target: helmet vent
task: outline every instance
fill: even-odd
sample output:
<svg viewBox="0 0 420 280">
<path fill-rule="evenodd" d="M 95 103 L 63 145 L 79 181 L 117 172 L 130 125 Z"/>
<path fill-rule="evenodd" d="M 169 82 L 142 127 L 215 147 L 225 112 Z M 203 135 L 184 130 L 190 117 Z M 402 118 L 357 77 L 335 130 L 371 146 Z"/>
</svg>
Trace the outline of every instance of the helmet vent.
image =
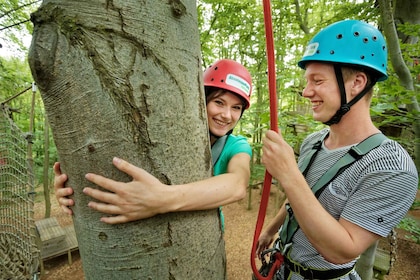
<svg viewBox="0 0 420 280">
<path fill-rule="evenodd" d="M 356 32 L 353 33 L 355 37 L 357 37 L 361 34 L 360 33 L 356 31 Z"/>
<path fill-rule="evenodd" d="M 363 60 L 366 58 L 364 57 L 366 56 L 362 55 L 359 57 Z"/>
<path fill-rule="evenodd" d="M 343 35 L 341 34 L 337 34 L 337 39 L 342 39 L 343 37 Z"/>
<path fill-rule="evenodd" d="M 375 36 L 372 37 L 373 41 L 377 41 L 377 37 Z"/>
<path fill-rule="evenodd" d="M 366 43 L 370 42 L 369 41 L 369 39 L 365 37 L 364 39 L 363 37 L 363 42 Z"/>
<path fill-rule="evenodd" d="M 333 50 L 331 50 L 330 53 L 332 55 L 336 52 Z"/>
</svg>

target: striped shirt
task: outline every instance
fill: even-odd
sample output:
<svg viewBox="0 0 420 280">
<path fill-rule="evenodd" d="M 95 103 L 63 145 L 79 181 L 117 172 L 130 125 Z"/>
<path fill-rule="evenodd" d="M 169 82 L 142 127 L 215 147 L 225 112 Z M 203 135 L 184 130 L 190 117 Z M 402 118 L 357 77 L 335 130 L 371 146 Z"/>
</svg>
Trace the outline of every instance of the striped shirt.
<svg viewBox="0 0 420 280">
<path fill-rule="evenodd" d="M 318 199 L 322 206 L 337 220 L 341 217 L 367 230 L 384 237 L 397 225 L 406 214 L 413 202 L 417 191 L 418 175 L 415 165 L 408 153 L 394 140 L 386 140 L 378 147 L 372 150 L 345 170 L 328 184 Z M 356 263 L 356 259 L 346 264 L 338 265 L 330 263 L 323 258 L 310 243 L 300 228 L 293 237 L 290 255 L 291 259 L 305 266 L 321 269 L 333 269 L 350 267 Z M 306 176 L 309 186 L 313 186 L 322 175 L 339 159 L 346 154 L 352 146 L 329 150 L 323 144 Z M 310 135 L 303 143 L 298 163 L 299 167 L 315 142 L 328 132 L 328 128 Z M 356 272 L 339 279 L 360 279 Z M 304 279 L 300 275 L 292 274 L 291 280 Z M 282 269 L 277 277 L 282 280 L 283 273 Z"/>
</svg>

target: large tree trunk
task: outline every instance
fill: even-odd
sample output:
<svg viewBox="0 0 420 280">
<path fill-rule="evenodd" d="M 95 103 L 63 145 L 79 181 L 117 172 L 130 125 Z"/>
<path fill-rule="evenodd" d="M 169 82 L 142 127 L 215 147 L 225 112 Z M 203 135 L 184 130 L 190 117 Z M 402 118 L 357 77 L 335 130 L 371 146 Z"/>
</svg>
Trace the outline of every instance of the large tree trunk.
<svg viewBox="0 0 420 280">
<path fill-rule="evenodd" d="M 211 175 L 210 152 L 202 82 L 200 48 L 195 1 L 162 1 L 148 0 L 100 1 L 53 0 L 44 2 L 32 18 L 35 27 L 29 57 L 32 73 L 40 89 L 64 172 L 69 175 L 68 185 L 75 188 L 74 222 L 86 279 L 225 279 L 225 258 L 224 245 L 216 210 L 169 214 L 123 225 L 107 225 L 99 221 L 101 214 L 91 210 L 86 206 L 89 200 L 80 190 L 90 184 L 83 177 L 89 171 L 119 180 L 131 180 L 111 165 L 112 156 L 119 156 L 149 171 L 165 183 L 174 184 L 201 179 Z"/>
</svg>

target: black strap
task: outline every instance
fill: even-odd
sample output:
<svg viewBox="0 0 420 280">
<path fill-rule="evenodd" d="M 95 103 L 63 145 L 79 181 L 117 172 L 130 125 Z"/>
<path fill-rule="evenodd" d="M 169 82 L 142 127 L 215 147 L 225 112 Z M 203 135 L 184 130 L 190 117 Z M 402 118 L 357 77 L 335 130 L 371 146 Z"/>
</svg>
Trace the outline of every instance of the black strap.
<svg viewBox="0 0 420 280">
<path fill-rule="evenodd" d="M 218 159 L 220 155 L 227 140 L 228 135 L 224 135 L 216 140 L 216 141 L 211 148 L 212 160 L 212 166 L 214 166 Z"/>
<path fill-rule="evenodd" d="M 337 82 L 339 87 L 341 99 L 341 105 L 334 116 L 328 121 L 323 123 L 327 125 L 337 124 L 345 114 L 349 111 L 351 107 L 365 95 L 376 83 L 377 79 L 375 76 L 371 75 L 371 82 L 355 97 L 351 101 L 347 103 L 346 94 L 343 77 L 342 70 L 342 66 L 339 64 L 334 64 L 334 69 L 336 77 Z"/>
<path fill-rule="evenodd" d="M 313 268 L 305 267 L 298 263 L 293 262 L 288 258 L 284 259 L 285 266 L 285 279 L 288 279 L 286 275 L 290 275 L 290 271 L 296 273 L 304 277 L 304 279 L 335 279 L 343 276 L 349 273 L 353 270 L 354 266 L 346 268 L 337 269 L 319 270 Z"/>
</svg>

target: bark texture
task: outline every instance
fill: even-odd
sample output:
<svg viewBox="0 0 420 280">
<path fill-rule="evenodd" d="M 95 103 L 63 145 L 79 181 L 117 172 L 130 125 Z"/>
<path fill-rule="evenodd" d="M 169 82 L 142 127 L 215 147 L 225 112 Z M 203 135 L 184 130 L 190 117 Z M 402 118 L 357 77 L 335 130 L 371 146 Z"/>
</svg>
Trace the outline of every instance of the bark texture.
<svg viewBox="0 0 420 280">
<path fill-rule="evenodd" d="M 143 168 L 158 177 L 163 183 L 174 184 L 201 179 L 211 175 L 210 151 L 202 81 L 200 48 L 195 1 L 113 0 L 45 0 L 38 11 L 33 14 L 34 32 L 29 57 L 29 61 L 34 78 L 39 86 L 64 172 L 69 175 L 68 184 L 75 189 L 74 222 L 86 279 L 225 279 L 225 250 L 216 210 L 162 215 L 145 220 L 121 225 L 107 225 L 99 221 L 101 214 L 91 210 L 86 206 L 89 199 L 80 191 L 90 184 L 84 178 L 84 174 L 91 171 L 117 180 L 130 181 L 128 177 L 113 167 L 111 161 L 113 156 L 121 157 Z"/>
</svg>

